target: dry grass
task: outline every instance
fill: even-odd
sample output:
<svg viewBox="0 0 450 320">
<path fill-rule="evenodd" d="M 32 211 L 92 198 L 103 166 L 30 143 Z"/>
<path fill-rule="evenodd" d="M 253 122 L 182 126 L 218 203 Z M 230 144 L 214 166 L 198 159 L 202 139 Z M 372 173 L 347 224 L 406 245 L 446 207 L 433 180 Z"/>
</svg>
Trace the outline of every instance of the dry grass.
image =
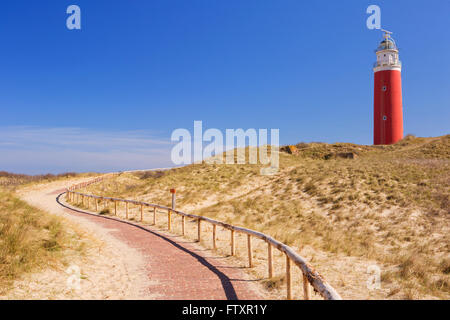
<svg viewBox="0 0 450 320">
<path fill-rule="evenodd" d="M 383 267 L 382 280 L 384 286 L 390 289 L 384 298 L 449 298 L 449 254 L 450 250 L 449 191 L 450 135 L 436 138 L 418 138 L 410 136 L 393 146 L 362 146 L 350 144 L 333 144 L 316 143 L 296 145 L 299 151 L 298 155 L 280 154 L 280 171 L 274 176 L 260 176 L 260 165 L 219 165 L 197 164 L 158 173 L 144 173 L 122 174 L 112 180 L 90 187 L 86 190 L 95 194 L 141 200 L 170 206 L 169 188 L 177 188 L 177 206 L 184 211 L 203 215 L 264 232 L 296 248 L 310 246 L 333 257 L 342 256 L 355 257 L 363 261 L 375 261 Z M 357 155 L 356 159 L 342 159 L 328 155 L 351 152 Z M 346 275 L 334 282 L 341 285 L 341 290 L 348 290 Z M 321 271 L 321 265 L 314 265 Z"/>
<path fill-rule="evenodd" d="M 0 295 L 9 289 L 12 282 L 23 274 L 29 272 L 41 270 L 48 267 L 54 267 L 58 265 L 63 261 L 64 251 L 67 247 L 77 250 L 81 252 L 83 248 L 72 242 L 74 235 L 69 234 L 62 224 L 61 220 L 42 211 L 32 207 L 15 197 L 12 193 L 8 192 L 0 191 Z"/>
<path fill-rule="evenodd" d="M 5 187 L 10 186 L 16 186 L 23 185 L 29 183 L 36 182 L 40 183 L 54 181 L 63 178 L 68 178 L 73 177 L 81 175 L 79 174 L 70 172 L 59 174 L 29 175 L 21 174 L 17 174 L 4 171 L 0 171 L 0 185 Z"/>
<path fill-rule="evenodd" d="M 14 189 L 21 185 L 71 177 L 72 174 L 34 176 L 12 174 L 0 172 L 3 186 L 0 186 L 0 296 L 11 288 L 12 282 L 26 273 L 33 272 L 64 265 L 68 249 L 83 255 L 84 249 L 83 244 L 77 240 L 79 236 L 72 230 L 64 226 L 63 220 L 31 206 L 16 197 Z"/>
</svg>

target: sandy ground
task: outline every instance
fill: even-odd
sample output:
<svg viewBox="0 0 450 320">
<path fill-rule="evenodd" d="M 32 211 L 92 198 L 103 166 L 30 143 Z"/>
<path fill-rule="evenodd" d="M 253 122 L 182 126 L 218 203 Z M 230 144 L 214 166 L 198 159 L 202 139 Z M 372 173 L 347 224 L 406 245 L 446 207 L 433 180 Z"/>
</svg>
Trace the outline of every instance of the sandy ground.
<svg viewBox="0 0 450 320">
<path fill-rule="evenodd" d="M 2 299 L 140 299 L 153 298 L 147 289 L 151 284 L 146 274 L 145 262 L 141 254 L 135 249 L 118 240 L 110 234 L 113 230 L 104 228 L 83 218 L 68 214 L 55 200 L 57 194 L 55 190 L 62 189 L 69 184 L 76 181 L 65 181 L 30 187 L 19 192 L 19 196 L 30 204 L 65 219 L 68 223 L 69 228 L 78 233 L 82 232 L 82 238 L 88 240 L 85 253 L 81 255 L 75 255 L 67 257 L 69 267 L 62 266 L 56 270 L 50 269 L 37 273 L 29 274 L 14 283 L 14 288 Z"/>
</svg>

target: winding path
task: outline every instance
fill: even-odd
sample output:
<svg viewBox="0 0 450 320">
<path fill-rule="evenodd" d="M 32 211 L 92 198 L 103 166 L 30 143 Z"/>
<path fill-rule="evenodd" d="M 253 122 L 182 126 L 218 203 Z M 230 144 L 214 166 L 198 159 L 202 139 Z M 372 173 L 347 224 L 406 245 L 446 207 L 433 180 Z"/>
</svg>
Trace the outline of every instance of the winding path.
<svg viewBox="0 0 450 320">
<path fill-rule="evenodd" d="M 201 247 L 196 243 L 179 236 L 168 233 L 155 227 L 137 225 L 130 222 L 91 213 L 73 208 L 65 203 L 65 197 L 61 196 L 65 189 L 55 187 L 49 192 L 44 190 L 36 201 L 48 202 L 50 200 L 58 202 L 59 206 L 46 211 L 58 210 L 60 214 L 78 217 L 78 221 L 87 221 L 107 230 L 115 238 L 127 246 L 136 250 L 141 254 L 145 264 L 146 275 L 150 284 L 145 290 L 144 297 L 152 299 L 197 299 L 201 300 L 216 299 L 227 299 L 231 300 L 244 299 L 264 299 L 262 293 L 251 281 L 241 267 L 225 264 L 222 257 L 216 255 L 211 251 Z"/>
</svg>

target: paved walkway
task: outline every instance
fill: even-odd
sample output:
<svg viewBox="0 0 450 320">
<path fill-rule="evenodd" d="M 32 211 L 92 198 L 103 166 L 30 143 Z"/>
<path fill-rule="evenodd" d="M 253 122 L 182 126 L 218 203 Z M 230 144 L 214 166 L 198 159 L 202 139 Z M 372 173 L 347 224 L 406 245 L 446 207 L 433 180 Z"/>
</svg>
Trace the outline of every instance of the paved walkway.
<svg viewBox="0 0 450 320">
<path fill-rule="evenodd" d="M 252 281 L 248 280 L 240 267 L 225 265 L 220 256 L 216 256 L 208 250 L 202 249 L 199 245 L 179 236 L 170 234 L 152 227 L 136 225 L 130 222 L 117 219 L 112 217 L 100 216 L 73 208 L 66 204 L 64 196 L 57 196 L 65 190 L 56 190 L 51 193 L 57 197 L 57 201 L 64 207 L 67 214 L 79 216 L 89 220 L 107 229 L 113 229 L 111 234 L 119 240 L 136 249 L 143 254 L 149 278 L 153 284 L 148 289 L 151 296 L 157 299 L 227 299 L 231 300 L 244 299 L 261 299 L 265 298 L 258 291 Z"/>
</svg>

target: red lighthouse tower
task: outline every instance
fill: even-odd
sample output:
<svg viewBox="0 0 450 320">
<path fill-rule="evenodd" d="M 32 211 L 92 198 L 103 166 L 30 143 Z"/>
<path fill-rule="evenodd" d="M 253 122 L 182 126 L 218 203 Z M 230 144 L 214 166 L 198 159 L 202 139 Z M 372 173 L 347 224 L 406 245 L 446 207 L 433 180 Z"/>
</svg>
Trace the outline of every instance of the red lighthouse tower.
<svg viewBox="0 0 450 320">
<path fill-rule="evenodd" d="M 385 32 L 383 41 L 380 44 L 376 51 L 377 59 L 373 69 L 374 73 L 374 145 L 387 144 L 393 144 L 403 138 L 403 121 L 402 100 L 401 77 L 401 63 L 399 59 L 398 50 L 394 40 L 391 37 L 391 31 L 381 30 Z"/>
</svg>

